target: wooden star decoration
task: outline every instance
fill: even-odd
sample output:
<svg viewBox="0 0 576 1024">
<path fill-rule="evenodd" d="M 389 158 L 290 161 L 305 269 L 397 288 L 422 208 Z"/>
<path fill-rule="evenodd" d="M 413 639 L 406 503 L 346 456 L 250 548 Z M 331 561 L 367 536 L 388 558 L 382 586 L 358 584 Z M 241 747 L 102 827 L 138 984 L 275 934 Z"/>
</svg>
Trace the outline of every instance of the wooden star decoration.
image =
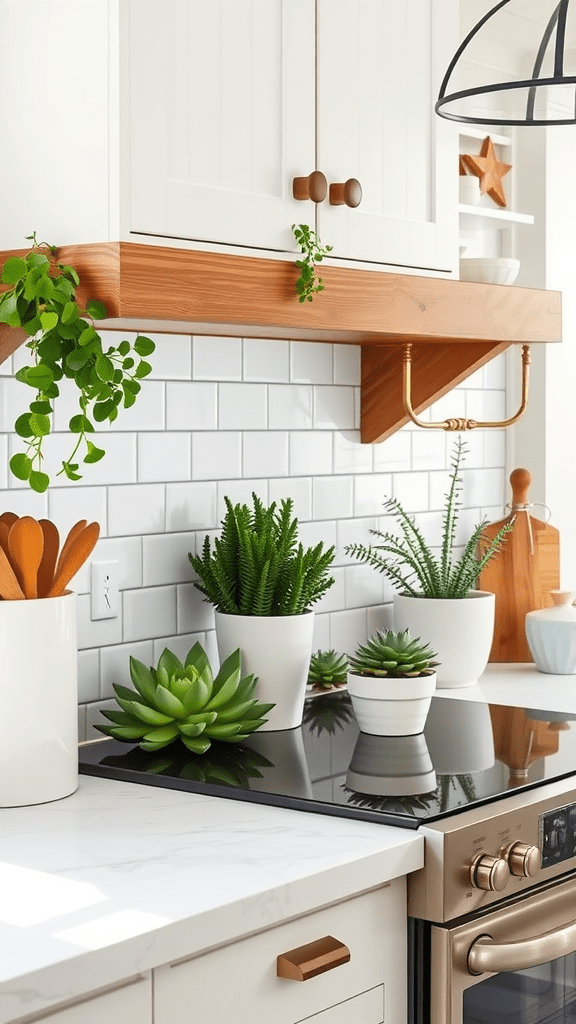
<svg viewBox="0 0 576 1024">
<path fill-rule="evenodd" d="M 491 137 L 486 137 L 482 145 L 480 156 L 462 154 L 462 159 L 468 169 L 480 179 L 480 189 L 482 193 L 487 193 L 500 207 L 506 207 L 507 203 L 501 179 L 510 171 L 512 166 L 497 159 Z"/>
</svg>

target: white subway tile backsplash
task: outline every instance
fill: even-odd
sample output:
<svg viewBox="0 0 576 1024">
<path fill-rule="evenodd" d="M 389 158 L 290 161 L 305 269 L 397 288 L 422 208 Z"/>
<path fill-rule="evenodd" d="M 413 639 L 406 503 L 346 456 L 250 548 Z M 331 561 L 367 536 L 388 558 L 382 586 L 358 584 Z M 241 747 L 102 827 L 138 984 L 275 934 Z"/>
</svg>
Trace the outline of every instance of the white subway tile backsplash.
<svg viewBox="0 0 576 1024">
<path fill-rule="evenodd" d="M 118 711 L 119 707 L 115 700 L 100 701 L 85 706 L 85 739 L 89 741 L 92 740 L 103 740 L 103 734 L 96 729 L 94 725 L 106 725 L 111 724 L 100 714 L 104 710 L 114 710 Z"/>
<path fill-rule="evenodd" d="M 412 471 L 420 471 L 434 469 L 443 469 L 447 466 L 446 457 L 446 437 L 443 431 L 423 431 L 412 434 Z"/>
<path fill-rule="evenodd" d="M 381 605 L 384 599 L 383 578 L 381 574 L 369 565 L 357 563 L 345 567 L 346 608 L 361 608 L 373 605 Z"/>
<path fill-rule="evenodd" d="M 360 443 L 360 431 L 334 431 L 334 473 L 368 473 L 372 471 L 372 462 L 373 454 L 371 445 Z"/>
<path fill-rule="evenodd" d="M 267 388 L 266 384 L 236 383 L 222 383 L 218 385 L 219 399 L 218 426 L 220 430 L 265 430 L 267 422 Z"/>
<path fill-rule="evenodd" d="M 506 385 L 506 353 L 503 353 L 486 363 L 484 367 L 484 387 L 490 389 L 505 389 Z"/>
<path fill-rule="evenodd" d="M 353 654 L 360 643 L 364 643 L 367 637 L 367 612 L 365 608 L 359 608 L 335 612 L 331 613 L 330 632 L 330 646 L 337 651 L 348 655 Z"/>
<path fill-rule="evenodd" d="M 77 596 L 77 634 L 79 650 L 101 647 L 122 642 L 122 613 L 113 618 L 92 621 L 90 617 L 90 596 L 86 594 Z"/>
<path fill-rule="evenodd" d="M 280 340 L 272 341 L 256 339 L 245 339 L 243 346 L 243 381 L 280 382 L 288 383 L 290 378 L 290 342 Z"/>
<path fill-rule="evenodd" d="M 217 526 L 217 484 L 211 480 L 206 482 L 176 483 L 166 485 L 166 529 L 170 532 L 204 529 L 211 529 Z"/>
<path fill-rule="evenodd" d="M 114 536 L 131 536 L 163 532 L 165 521 L 165 485 L 157 484 L 138 484 L 131 487 L 111 487 L 108 493 L 109 535 Z"/>
<path fill-rule="evenodd" d="M 372 446 L 373 450 L 374 472 L 396 472 L 409 471 L 411 467 L 411 450 L 413 433 L 403 428 L 387 439 Z"/>
<path fill-rule="evenodd" d="M 139 535 L 134 537 L 108 538 L 100 538 L 91 560 L 114 561 L 118 562 L 117 569 L 119 586 L 119 590 L 130 589 L 135 589 L 142 586 L 143 579 L 142 568 L 142 539 Z"/>
<path fill-rule="evenodd" d="M 315 386 L 314 391 L 314 417 L 313 421 L 315 429 L 356 430 L 354 407 L 354 387 L 330 386 L 321 387 Z"/>
<path fill-rule="evenodd" d="M 91 702 L 99 699 L 100 695 L 100 651 L 96 649 L 78 651 L 78 700 L 80 704 Z"/>
<path fill-rule="evenodd" d="M 354 517 L 368 517 L 381 515 L 384 501 L 391 496 L 392 484 L 392 474 L 377 474 L 356 476 L 354 480 Z"/>
<path fill-rule="evenodd" d="M 278 479 L 270 479 L 268 489 L 268 500 L 279 502 L 285 498 L 292 498 L 294 507 L 294 514 L 300 522 L 309 521 L 312 517 L 312 480 L 308 477 L 289 477 Z"/>
<path fill-rule="evenodd" d="M 152 638 L 176 633 L 176 586 L 165 586 L 123 592 L 124 627 L 122 639 L 126 642 Z"/>
<path fill-rule="evenodd" d="M 384 605 L 369 607 L 367 610 L 367 636 L 373 636 L 378 630 L 383 631 L 394 629 L 393 605 L 389 604 Z"/>
<path fill-rule="evenodd" d="M 243 474 L 249 477 L 266 477 L 288 475 L 289 454 L 288 449 L 288 433 L 281 431 L 248 431 L 243 434 Z"/>
<path fill-rule="evenodd" d="M 192 476 L 194 480 L 216 480 L 232 478 L 238 478 L 242 476 L 241 462 L 241 442 L 242 436 L 240 432 L 225 432 L 193 433 L 192 438 Z"/>
<path fill-rule="evenodd" d="M 215 430 L 217 426 L 218 405 L 217 396 L 217 387 L 216 383 L 180 382 L 168 382 L 166 386 L 167 392 L 167 427 L 168 431 L 183 430 Z"/>
<path fill-rule="evenodd" d="M 146 334 L 156 345 L 156 349 L 148 360 L 154 369 L 148 379 L 153 380 L 157 379 L 166 381 L 175 380 L 187 380 L 191 378 L 192 368 L 192 339 L 190 335 L 170 334 L 164 334 L 147 332 Z"/>
<path fill-rule="evenodd" d="M 464 484 L 463 499 L 466 505 L 470 507 L 495 506 L 506 491 L 505 473 L 503 468 L 491 468 L 489 469 L 467 470 L 463 471 Z"/>
<path fill-rule="evenodd" d="M 245 504 L 252 508 L 252 494 L 255 493 L 266 505 L 268 501 L 268 481 L 263 479 L 222 480 L 217 486 L 217 521 L 219 526 L 226 511 L 224 498 L 228 497 L 233 505 L 240 504 Z"/>
<path fill-rule="evenodd" d="M 0 489 L 6 489 L 8 485 L 8 435 L 0 435 Z"/>
<path fill-rule="evenodd" d="M 215 337 L 193 336 L 193 377 L 197 380 L 238 380 L 242 380 L 242 339 L 227 337 Z"/>
<path fill-rule="evenodd" d="M 338 384 L 358 386 L 361 382 L 361 345 L 335 344 L 333 348 L 333 369 L 334 375 L 333 380 L 334 384 Z"/>
<path fill-rule="evenodd" d="M 145 433 L 138 435 L 137 466 L 137 477 L 139 482 L 186 481 L 191 478 L 191 438 L 189 433 L 172 431 L 160 433 Z"/>
<path fill-rule="evenodd" d="M 313 652 L 330 650 L 330 613 L 320 613 L 315 611 L 313 638 Z"/>
<path fill-rule="evenodd" d="M 353 478 L 348 476 L 338 477 L 319 477 L 313 481 L 313 517 L 318 520 L 325 519 L 335 520 L 350 517 L 353 513 Z"/>
<path fill-rule="evenodd" d="M 352 556 L 345 553 L 345 548 L 350 545 L 359 544 L 366 546 L 377 543 L 377 540 L 370 531 L 377 528 L 377 518 L 361 518 L 359 519 L 341 519 L 336 524 L 337 545 L 336 554 L 336 562 L 342 564 L 351 564 L 355 561 Z"/>
<path fill-rule="evenodd" d="M 142 386 L 136 402 L 133 406 L 127 409 L 120 407 L 117 418 L 112 425 L 105 423 L 98 426 L 105 433 L 111 431 L 131 431 L 136 432 L 150 430 L 161 430 L 165 428 L 165 402 L 166 384 L 162 381 L 152 381 L 147 379 L 141 382 Z M 100 447 L 107 447 L 105 443 Z"/>
<path fill-rule="evenodd" d="M 311 476 L 332 473 L 333 469 L 333 441 L 331 433 L 325 432 L 305 432 L 293 431 L 290 435 L 290 474 L 294 476 Z"/>
<path fill-rule="evenodd" d="M 71 527 L 81 519 L 85 519 L 89 522 L 98 522 L 100 526 L 100 537 L 107 535 L 107 492 L 105 487 L 89 487 L 76 485 L 76 488 L 50 488 L 43 497 L 47 502 L 47 515 L 57 525 L 61 538 L 65 538 Z M 19 511 L 17 507 L 13 509 L 20 515 L 29 514 L 39 518 L 36 511 Z M 30 502 L 30 508 L 35 503 Z M 31 492 L 27 492 L 31 498 Z M 46 515 L 45 511 L 40 515 Z"/>
<path fill-rule="evenodd" d="M 114 698 L 113 683 L 133 688 L 130 675 L 130 657 L 134 658 L 148 666 L 155 665 L 153 658 L 153 645 L 152 640 L 145 640 L 135 643 L 127 643 L 117 646 L 104 647 L 101 652 L 101 676 L 100 699 Z"/>
<path fill-rule="evenodd" d="M 177 632 L 185 634 L 214 629 L 214 609 L 204 598 L 200 591 L 191 583 L 177 586 Z"/>
<path fill-rule="evenodd" d="M 82 445 L 74 460 L 79 466 L 78 472 L 86 486 L 132 483 L 136 481 L 136 435 L 132 433 L 114 433 L 106 432 L 99 438 L 94 434 L 94 443 L 106 453 L 100 461 L 92 464 L 84 464 L 83 459 L 87 449 Z M 62 462 L 71 458 L 77 440 L 66 433 L 54 433 L 44 439 L 43 447 L 46 469 L 54 484 L 60 488 L 78 489 L 78 482 L 69 480 L 64 474 L 57 476 L 62 467 Z M 12 453 L 21 450 L 21 442 L 17 437 L 10 437 Z"/>
<path fill-rule="evenodd" d="M 268 426 L 270 430 L 284 429 L 295 430 L 311 428 L 313 412 L 313 391 L 311 386 L 303 385 L 275 385 L 271 384 L 268 388 Z"/>
<path fill-rule="evenodd" d="M 345 601 L 345 572 L 344 568 L 336 568 L 332 567 L 330 573 L 334 580 L 334 584 L 330 587 L 319 601 L 313 606 L 315 611 L 319 613 L 325 613 L 339 610 L 346 606 Z"/>
<path fill-rule="evenodd" d="M 466 392 L 460 388 L 456 388 L 445 395 L 432 404 L 427 411 L 428 413 L 428 419 L 434 422 L 440 422 L 446 419 L 453 418 L 466 417 Z M 419 414 L 419 418 L 426 419 L 425 414 Z M 414 427 L 417 430 L 422 428 Z"/>
<path fill-rule="evenodd" d="M 430 472 L 429 477 L 429 506 L 430 510 L 439 510 L 444 509 L 446 503 L 446 499 L 450 486 L 450 473 L 447 469 L 446 471 Z"/>
<path fill-rule="evenodd" d="M 290 378 L 293 383 L 331 384 L 333 380 L 333 345 L 326 343 L 290 342 Z"/>
<path fill-rule="evenodd" d="M 186 582 L 191 578 L 192 570 L 188 555 L 195 552 L 195 533 L 170 533 L 164 535 L 144 537 L 142 541 L 143 545 L 143 587 L 158 586 L 173 583 Z"/>
<path fill-rule="evenodd" d="M 13 368 L 13 358 L 14 357 L 10 356 L 0 364 L 0 376 L 6 376 L 11 377 L 14 371 Z"/>
<path fill-rule="evenodd" d="M 491 390 L 485 390 L 481 392 L 475 392 L 471 391 L 466 393 L 466 415 L 477 420 L 485 419 L 489 421 L 500 421 L 505 419 L 506 415 L 506 396 L 505 391 Z"/>
<path fill-rule="evenodd" d="M 153 662 L 155 665 L 166 648 L 172 652 L 184 664 L 188 654 L 197 641 L 205 650 L 205 632 L 198 632 L 155 639 L 153 642 Z"/>
<path fill-rule="evenodd" d="M 506 456 L 506 434 L 504 430 L 499 430 L 493 429 L 484 432 L 484 460 L 483 465 L 486 467 L 500 467 L 505 466 Z"/>
</svg>

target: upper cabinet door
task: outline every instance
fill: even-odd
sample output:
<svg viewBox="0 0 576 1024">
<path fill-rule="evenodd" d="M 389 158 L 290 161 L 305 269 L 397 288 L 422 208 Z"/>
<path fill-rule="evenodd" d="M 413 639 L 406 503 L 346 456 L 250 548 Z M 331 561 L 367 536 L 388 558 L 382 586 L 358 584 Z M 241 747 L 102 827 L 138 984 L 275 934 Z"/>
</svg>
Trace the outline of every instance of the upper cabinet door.
<svg viewBox="0 0 576 1024">
<path fill-rule="evenodd" d="M 145 0 L 129 0 L 129 29 L 130 235 L 147 234 L 268 249 L 294 250 L 291 223 L 314 218 L 312 202 L 296 202 L 292 196 L 292 178 L 309 174 L 315 167 L 314 52 L 315 0 Z"/>
<path fill-rule="evenodd" d="M 332 184 L 355 178 L 361 183 L 363 195 L 360 207 L 330 206 L 328 200 L 318 207 L 318 229 L 324 244 L 334 245 L 333 256 L 429 270 L 452 271 L 457 257 L 457 134 L 454 125 L 435 116 L 434 105 L 440 80 L 457 45 L 458 17 L 455 0 L 325 0 L 318 0 L 317 79 L 317 118 L 318 164 Z"/>
</svg>

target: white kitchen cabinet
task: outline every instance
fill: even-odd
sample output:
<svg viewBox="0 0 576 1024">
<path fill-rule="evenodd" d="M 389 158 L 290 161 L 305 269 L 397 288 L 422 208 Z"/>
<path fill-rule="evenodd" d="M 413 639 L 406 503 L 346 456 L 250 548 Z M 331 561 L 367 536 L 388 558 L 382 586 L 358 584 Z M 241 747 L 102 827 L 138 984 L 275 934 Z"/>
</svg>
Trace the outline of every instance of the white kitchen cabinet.
<svg viewBox="0 0 576 1024">
<path fill-rule="evenodd" d="M 405 879 L 398 879 L 388 885 L 193 958 L 154 970 L 154 1024 L 191 1024 L 208 1019 L 214 1024 L 228 1024 L 233 1020 L 262 1024 L 295 1024 L 313 1017 L 315 1024 L 406 1024 L 406 926 Z M 349 948 L 350 960 L 303 982 L 277 977 L 277 956 L 326 936 L 332 936 Z"/>
<path fill-rule="evenodd" d="M 455 0 L 274 0 L 166 0 L 160 13 L 158 0 L 129 0 L 128 50 L 129 212 L 127 237 L 140 240 L 147 236 L 294 252 L 291 224 L 303 222 L 315 225 L 325 244 L 333 245 L 333 257 L 452 272 L 457 255 L 456 131 L 452 125 L 435 117 L 433 107 L 438 80 L 449 59 L 457 27 Z M 358 209 L 292 199 L 293 177 L 308 175 L 317 166 L 331 184 L 358 178 L 364 196 Z"/>
<path fill-rule="evenodd" d="M 56 1007 L 43 1016 L 33 1015 L 33 1021 L 38 1024 L 45 1021 L 49 1024 L 152 1024 L 152 1006 L 151 973 L 146 976 L 128 980 L 112 990 L 98 995 L 89 995 L 61 1009 Z M 28 1017 L 17 1018 L 26 1023 Z"/>
</svg>

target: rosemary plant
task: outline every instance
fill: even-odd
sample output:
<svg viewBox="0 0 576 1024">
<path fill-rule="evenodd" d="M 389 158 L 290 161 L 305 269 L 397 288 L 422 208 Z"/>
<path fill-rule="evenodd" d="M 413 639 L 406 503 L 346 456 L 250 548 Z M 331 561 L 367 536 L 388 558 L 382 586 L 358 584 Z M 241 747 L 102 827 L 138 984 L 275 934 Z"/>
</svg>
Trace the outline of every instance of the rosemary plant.
<svg viewBox="0 0 576 1024">
<path fill-rule="evenodd" d="M 387 499 L 384 504 L 387 514 L 394 518 L 400 530 L 400 534 L 375 530 L 369 531 L 380 539 L 381 543 L 367 546 L 357 543 L 345 547 L 345 552 L 381 572 L 403 595 L 445 599 L 464 598 L 469 591 L 475 587 L 478 576 L 487 564 L 495 557 L 513 526 L 514 518 L 507 522 L 489 543 L 482 535 L 488 520 L 483 520 L 476 525 L 459 559 L 453 559 L 459 513 L 461 508 L 463 483 L 459 468 L 465 453 L 465 443 L 458 437 L 451 458 L 452 470 L 443 518 L 441 549 L 439 557 L 435 555 L 416 524 L 397 499 Z"/>
</svg>

